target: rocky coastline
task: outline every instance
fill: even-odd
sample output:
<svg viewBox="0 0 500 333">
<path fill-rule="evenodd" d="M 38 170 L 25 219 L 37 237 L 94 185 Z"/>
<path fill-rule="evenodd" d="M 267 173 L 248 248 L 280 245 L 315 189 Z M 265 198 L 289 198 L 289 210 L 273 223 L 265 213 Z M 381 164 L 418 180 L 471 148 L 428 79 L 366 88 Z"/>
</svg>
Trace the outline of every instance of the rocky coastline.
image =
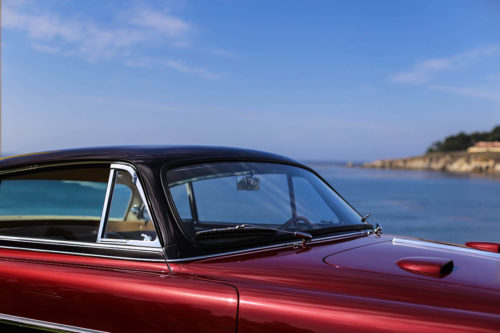
<svg viewBox="0 0 500 333">
<path fill-rule="evenodd" d="M 414 170 L 439 171 L 462 173 L 474 173 L 500 175 L 500 152 L 488 152 L 472 153 L 463 151 L 453 152 L 440 153 L 442 152 L 430 153 L 425 155 L 406 158 L 379 160 L 363 164 L 362 167 L 368 168 L 391 169 Z"/>
</svg>

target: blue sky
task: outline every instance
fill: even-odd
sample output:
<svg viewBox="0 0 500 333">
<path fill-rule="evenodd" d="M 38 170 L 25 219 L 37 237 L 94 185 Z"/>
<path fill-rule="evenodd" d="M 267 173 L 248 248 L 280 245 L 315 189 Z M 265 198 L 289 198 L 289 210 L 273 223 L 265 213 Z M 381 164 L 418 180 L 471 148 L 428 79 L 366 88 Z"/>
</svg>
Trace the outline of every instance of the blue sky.
<svg viewBox="0 0 500 333">
<path fill-rule="evenodd" d="M 2 11 L 2 70 L 3 152 L 19 153 L 83 146 L 147 144 L 199 144 L 239 146 L 270 151 L 305 160 L 368 160 L 421 154 L 434 141 L 459 131 L 489 130 L 500 121 L 500 3 L 493 1 L 240 1 L 223 0 L 202 1 L 4 0 Z"/>
</svg>

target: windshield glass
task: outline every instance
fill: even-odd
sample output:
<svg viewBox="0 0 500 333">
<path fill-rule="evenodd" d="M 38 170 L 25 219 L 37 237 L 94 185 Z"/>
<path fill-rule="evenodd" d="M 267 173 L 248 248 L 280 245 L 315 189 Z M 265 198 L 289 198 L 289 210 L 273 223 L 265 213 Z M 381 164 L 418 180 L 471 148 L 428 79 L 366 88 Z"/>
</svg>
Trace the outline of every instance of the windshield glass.
<svg viewBox="0 0 500 333">
<path fill-rule="evenodd" d="M 223 228 L 227 229 L 244 225 L 271 228 L 286 231 L 299 231 L 313 234 L 336 227 L 361 224 L 361 217 L 325 183 L 310 171 L 297 167 L 273 163 L 245 162 L 223 162 L 197 165 L 170 170 L 167 174 L 168 187 L 179 217 L 184 233 L 193 239 L 203 231 Z M 239 232 L 237 237 L 242 237 L 243 232 Z"/>
</svg>

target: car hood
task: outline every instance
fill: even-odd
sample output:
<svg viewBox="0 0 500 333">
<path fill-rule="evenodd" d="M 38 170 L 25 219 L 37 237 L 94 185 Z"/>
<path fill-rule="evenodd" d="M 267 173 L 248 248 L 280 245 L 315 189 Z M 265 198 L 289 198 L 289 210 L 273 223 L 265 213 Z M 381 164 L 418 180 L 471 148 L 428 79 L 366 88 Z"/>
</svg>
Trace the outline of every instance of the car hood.
<svg viewBox="0 0 500 333">
<path fill-rule="evenodd" d="M 222 280 L 235 286 L 252 284 L 273 287 L 294 288 L 301 291 L 322 292 L 397 301 L 500 314 L 500 256 L 487 252 L 456 246 L 407 238 L 399 238 L 388 235 L 377 237 L 372 235 L 362 237 L 333 241 L 328 243 L 312 244 L 305 249 L 284 248 L 222 257 L 184 264 L 176 264 L 172 266 L 174 272 L 194 274 L 213 279 Z M 452 269 L 433 275 L 426 270 L 431 266 L 431 273 L 436 264 L 448 264 L 452 261 Z"/>
<path fill-rule="evenodd" d="M 430 281 L 443 283 L 449 285 L 453 284 L 458 286 L 485 289 L 493 291 L 500 291 L 500 254 L 477 250 L 457 245 L 407 238 L 395 237 L 386 238 L 381 242 L 373 243 L 333 253 L 323 258 L 324 262 L 339 271 L 356 271 L 396 277 L 406 279 L 424 281 Z M 442 269 L 433 270 L 434 266 Z"/>
</svg>

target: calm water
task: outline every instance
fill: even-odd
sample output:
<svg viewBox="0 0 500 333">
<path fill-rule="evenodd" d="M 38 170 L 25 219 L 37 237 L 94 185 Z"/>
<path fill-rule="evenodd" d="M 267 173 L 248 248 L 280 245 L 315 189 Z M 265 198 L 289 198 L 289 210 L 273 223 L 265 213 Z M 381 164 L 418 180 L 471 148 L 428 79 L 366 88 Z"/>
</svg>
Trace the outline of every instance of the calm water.
<svg viewBox="0 0 500 333">
<path fill-rule="evenodd" d="M 331 165 L 307 163 L 317 171 L 362 214 L 371 213 L 370 223 L 380 222 L 384 233 L 403 235 L 455 243 L 463 243 L 470 240 L 493 241 L 500 241 L 500 180 L 433 172 L 383 170 L 353 168 Z"/>
</svg>

